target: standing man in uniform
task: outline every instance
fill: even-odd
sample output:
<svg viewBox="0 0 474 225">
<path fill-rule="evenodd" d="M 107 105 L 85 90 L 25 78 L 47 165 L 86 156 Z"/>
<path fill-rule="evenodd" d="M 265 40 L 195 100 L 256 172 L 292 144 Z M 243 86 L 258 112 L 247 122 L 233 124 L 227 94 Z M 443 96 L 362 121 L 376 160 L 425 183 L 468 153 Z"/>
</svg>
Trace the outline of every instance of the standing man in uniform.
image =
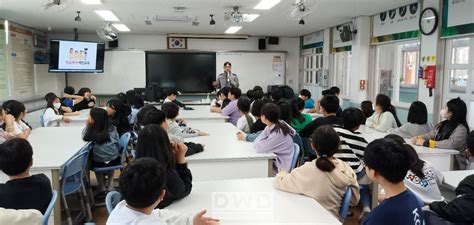
<svg viewBox="0 0 474 225">
<path fill-rule="evenodd" d="M 231 72 L 232 66 L 230 62 L 225 62 L 224 65 L 224 73 L 219 74 L 217 80 L 213 82 L 213 86 L 217 89 L 222 89 L 223 87 L 227 87 L 231 88 L 233 87 L 238 88 L 239 86 L 239 80 L 236 74 L 235 74 Z"/>
</svg>

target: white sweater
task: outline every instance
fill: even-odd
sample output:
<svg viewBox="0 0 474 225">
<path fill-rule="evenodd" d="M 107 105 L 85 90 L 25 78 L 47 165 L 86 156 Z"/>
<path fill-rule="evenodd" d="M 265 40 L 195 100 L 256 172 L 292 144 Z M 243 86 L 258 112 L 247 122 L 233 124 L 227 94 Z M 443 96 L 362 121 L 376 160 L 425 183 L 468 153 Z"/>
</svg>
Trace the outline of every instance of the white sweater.
<svg viewBox="0 0 474 225">
<path fill-rule="evenodd" d="M 392 113 L 387 111 L 386 112 L 380 113 L 374 113 L 371 117 L 367 118 L 366 122 L 366 126 L 371 127 L 374 125 L 373 129 L 374 129 L 381 132 L 385 132 L 389 129 L 392 128 L 396 128 L 398 127 L 395 119 Z"/>
<path fill-rule="evenodd" d="M 429 204 L 435 201 L 443 201 L 444 199 L 441 194 L 439 187 L 443 182 L 444 178 L 441 172 L 436 169 L 431 163 L 425 162 L 423 169 L 423 172 L 426 178 L 421 179 L 417 176 L 410 170 L 407 174 L 404 180 L 405 185 L 426 204 Z"/>
<path fill-rule="evenodd" d="M 43 116 L 44 123 L 45 127 L 59 127 L 59 120 L 60 122 L 63 118 L 63 116 L 61 115 L 57 115 L 55 111 L 51 108 L 47 108 L 44 113 Z"/>
<path fill-rule="evenodd" d="M 404 138 L 410 138 L 428 133 L 432 130 L 433 127 L 432 127 L 431 123 L 429 123 L 421 125 L 413 123 L 407 123 L 399 127 L 395 128 L 391 128 L 387 130 L 387 133 L 396 134 Z"/>
<path fill-rule="evenodd" d="M 120 201 L 111 213 L 107 221 L 107 225 L 193 225 L 193 216 L 187 215 L 180 215 L 176 213 L 166 210 L 155 209 L 150 216 L 144 213 L 133 210 L 127 207 L 125 201 Z"/>
</svg>

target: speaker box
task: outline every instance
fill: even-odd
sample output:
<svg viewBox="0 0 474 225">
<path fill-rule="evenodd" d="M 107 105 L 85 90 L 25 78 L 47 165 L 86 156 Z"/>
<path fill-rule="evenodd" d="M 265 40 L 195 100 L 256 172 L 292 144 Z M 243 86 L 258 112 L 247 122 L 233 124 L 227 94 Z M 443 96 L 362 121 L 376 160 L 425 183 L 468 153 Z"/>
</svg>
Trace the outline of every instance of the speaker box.
<svg viewBox="0 0 474 225">
<path fill-rule="evenodd" d="M 117 48 L 118 46 L 118 39 L 114 41 L 109 41 L 108 43 L 108 47 L 111 48 Z"/>
<path fill-rule="evenodd" d="M 263 38 L 262 38 L 258 40 L 258 49 L 261 50 L 265 50 L 266 48 L 266 40 Z"/>
<path fill-rule="evenodd" d="M 279 43 L 279 37 L 268 37 L 268 44 L 271 45 L 278 45 Z"/>
</svg>

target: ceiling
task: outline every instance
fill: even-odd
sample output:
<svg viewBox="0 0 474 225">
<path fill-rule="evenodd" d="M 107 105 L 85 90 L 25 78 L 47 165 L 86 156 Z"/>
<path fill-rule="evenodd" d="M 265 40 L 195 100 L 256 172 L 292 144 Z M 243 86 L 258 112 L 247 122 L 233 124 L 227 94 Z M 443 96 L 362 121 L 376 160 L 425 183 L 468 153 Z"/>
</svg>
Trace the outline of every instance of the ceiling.
<svg viewBox="0 0 474 225">
<path fill-rule="evenodd" d="M 112 10 L 120 20 L 130 28 L 132 34 L 157 34 L 180 33 L 205 34 L 223 34 L 228 27 L 236 23 L 224 22 L 224 12 L 231 11 L 232 6 L 241 6 L 241 13 L 257 13 L 261 16 L 250 23 L 242 23 L 238 25 L 244 27 L 236 34 L 245 34 L 253 36 L 269 36 L 296 37 L 346 22 L 357 16 L 364 15 L 371 15 L 418 1 L 415 0 L 311 0 L 316 3 L 311 7 L 311 14 L 305 17 L 305 25 L 299 25 L 297 19 L 292 19 L 288 16 L 294 0 L 283 0 L 270 10 L 254 10 L 253 7 L 261 0 L 130 0 L 102 0 L 103 5 L 85 5 L 79 0 L 67 0 L 69 6 L 63 11 L 43 11 L 40 7 L 45 0 L 0 0 L 0 17 L 34 28 L 45 31 L 50 27 L 52 32 L 72 32 L 72 28 L 78 27 L 80 33 L 95 33 L 96 28 L 104 24 L 103 20 L 93 12 L 97 9 L 105 9 Z M 193 26 L 189 23 L 175 22 L 157 22 L 153 21 L 153 25 L 145 25 L 144 19 L 148 16 L 152 17 L 156 15 L 163 16 L 180 16 L 198 17 L 199 26 Z M 174 6 L 182 6 L 187 7 L 187 11 L 180 13 L 174 12 Z M 217 24 L 213 26 L 209 25 L 210 18 L 208 14 L 213 14 Z M 75 22 L 76 11 L 81 11 L 82 22 Z"/>
</svg>

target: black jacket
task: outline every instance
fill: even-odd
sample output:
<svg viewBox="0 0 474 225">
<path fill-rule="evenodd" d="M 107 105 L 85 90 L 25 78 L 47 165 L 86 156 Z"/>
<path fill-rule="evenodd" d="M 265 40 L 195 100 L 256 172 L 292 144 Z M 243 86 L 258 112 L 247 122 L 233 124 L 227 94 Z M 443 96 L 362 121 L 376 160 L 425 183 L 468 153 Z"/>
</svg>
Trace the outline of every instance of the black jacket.
<svg viewBox="0 0 474 225">
<path fill-rule="evenodd" d="M 174 201 L 185 197 L 190 194 L 192 187 L 192 176 L 191 172 L 188 168 L 186 163 L 184 164 L 177 164 L 175 169 L 168 168 L 166 174 L 167 172 L 167 181 L 165 189 L 166 191 L 163 201 L 161 201 L 157 207 L 158 208 L 162 209 L 170 205 Z"/>
<path fill-rule="evenodd" d="M 330 116 L 326 117 L 321 117 L 314 120 L 310 123 L 305 126 L 300 132 L 300 136 L 303 138 L 307 138 L 311 137 L 311 136 L 318 127 L 325 125 L 332 125 L 334 124 L 339 125 L 343 125 L 343 122 L 341 117 L 333 116 Z"/>
<path fill-rule="evenodd" d="M 434 202 L 429 205 L 430 209 L 438 214 L 438 216 L 451 222 L 455 223 L 459 223 L 470 224 L 474 223 L 474 175 L 470 175 L 461 181 L 459 185 L 455 191 L 457 197 L 450 202 L 444 201 Z"/>
</svg>

